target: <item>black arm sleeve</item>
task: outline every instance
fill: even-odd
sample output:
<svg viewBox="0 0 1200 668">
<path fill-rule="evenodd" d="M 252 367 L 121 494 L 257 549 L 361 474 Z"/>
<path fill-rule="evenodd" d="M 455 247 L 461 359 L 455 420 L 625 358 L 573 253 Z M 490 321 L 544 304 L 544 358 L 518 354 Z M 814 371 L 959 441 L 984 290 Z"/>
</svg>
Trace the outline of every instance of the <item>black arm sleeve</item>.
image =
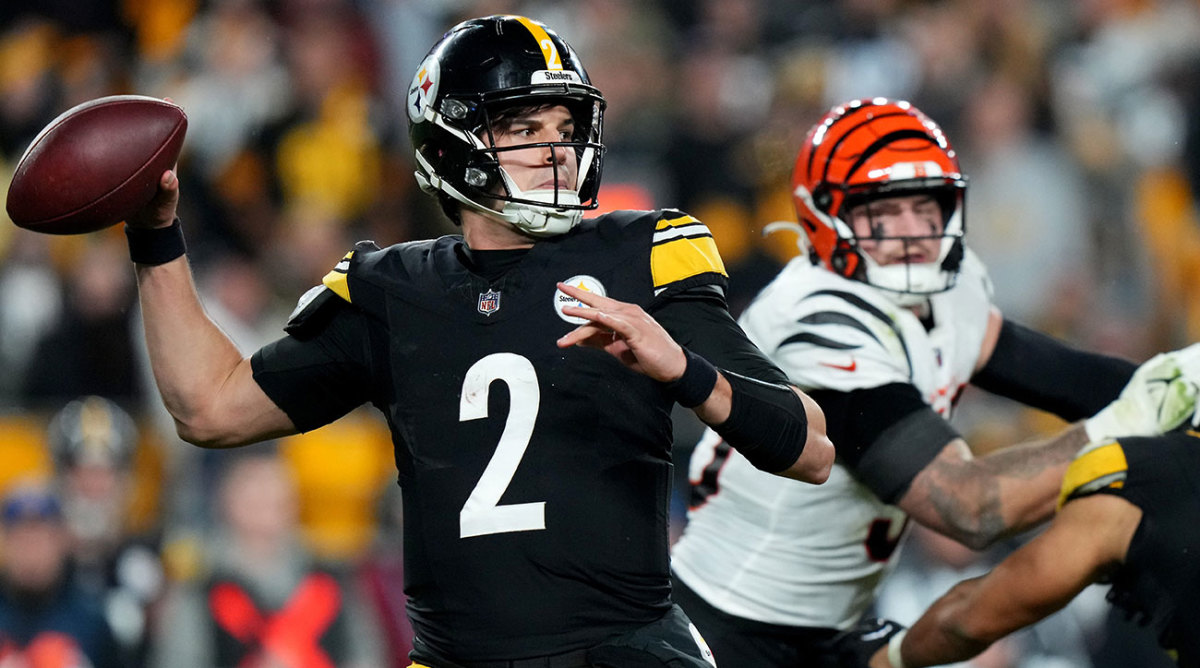
<svg viewBox="0 0 1200 668">
<path fill-rule="evenodd" d="M 339 299 L 323 308 L 328 317 L 322 319 L 321 326 L 287 336 L 265 346 L 254 354 L 251 359 L 254 378 L 270 399 L 284 411 L 300 431 L 306 432 L 330 423 L 371 399 L 378 382 L 373 376 L 375 369 L 387 367 L 373 362 L 380 355 L 374 342 L 381 340 L 376 331 L 381 327 L 374 320 Z"/>
<path fill-rule="evenodd" d="M 724 299 L 718 290 L 700 287 L 673 296 L 650 313 L 672 336 L 678 343 L 704 358 L 718 368 L 727 369 L 748 377 L 777 384 L 789 383 L 786 374 L 770 361 L 749 339 L 728 311 Z"/>
<path fill-rule="evenodd" d="M 837 447 L 837 459 L 885 503 L 895 503 L 907 490 L 912 480 L 951 441 L 960 437 L 951 425 L 924 402 L 914 386 L 904 383 L 895 383 L 872 388 L 845 392 L 830 390 L 815 390 L 808 393 L 825 413 L 828 437 Z"/>
<path fill-rule="evenodd" d="M 679 343 L 721 369 L 733 391 L 730 415 L 726 422 L 713 427 L 730 445 L 737 449 L 757 468 L 774 473 L 785 470 L 800 457 L 806 442 L 808 423 L 804 405 L 791 389 L 787 376 L 754 345 L 729 313 L 721 292 L 702 285 L 674 295 L 653 312 L 654 317 Z"/>
<path fill-rule="evenodd" d="M 1137 368 L 1132 362 L 1110 356 L 1078 350 L 1050 337 L 1005 319 L 994 351 L 985 367 L 971 379 L 972 384 L 995 394 L 1019 401 L 1029 406 L 1050 412 L 1069 422 L 1092 416 L 1117 397 Z"/>
</svg>

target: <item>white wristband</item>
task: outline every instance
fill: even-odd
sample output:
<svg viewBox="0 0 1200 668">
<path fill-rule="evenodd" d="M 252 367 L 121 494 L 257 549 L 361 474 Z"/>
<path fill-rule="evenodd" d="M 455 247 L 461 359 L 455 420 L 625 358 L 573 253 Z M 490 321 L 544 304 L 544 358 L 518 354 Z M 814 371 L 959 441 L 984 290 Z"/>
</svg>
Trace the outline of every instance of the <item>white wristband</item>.
<svg viewBox="0 0 1200 668">
<path fill-rule="evenodd" d="M 903 629 L 889 639 L 887 655 L 891 668 L 907 668 L 902 659 L 900 650 L 901 644 L 907 633 L 907 629 Z"/>
</svg>

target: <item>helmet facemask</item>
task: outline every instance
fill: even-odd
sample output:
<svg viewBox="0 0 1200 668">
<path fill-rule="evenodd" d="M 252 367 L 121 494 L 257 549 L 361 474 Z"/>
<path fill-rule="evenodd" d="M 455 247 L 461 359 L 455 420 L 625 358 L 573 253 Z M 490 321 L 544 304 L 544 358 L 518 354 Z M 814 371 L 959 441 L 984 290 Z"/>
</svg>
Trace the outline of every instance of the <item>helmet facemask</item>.
<svg viewBox="0 0 1200 668">
<path fill-rule="evenodd" d="M 884 291 L 897 304 L 907 307 L 916 306 L 935 294 L 948 290 L 955 285 L 963 254 L 964 223 L 962 214 L 965 195 L 965 184 L 960 181 L 948 181 L 944 179 L 914 179 L 880 187 L 876 184 L 867 192 L 856 193 L 854 188 L 849 188 L 835 221 L 850 240 L 848 245 L 860 258 L 855 278 Z M 874 220 L 871 203 L 887 198 L 926 194 L 936 201 L 942 215 L 936 227 L 924 235 L 896 234 Z M 870 247 L 881 242 L 900 244 L 907 248 L 926 244 L 932 240 L 937 240 L 937 255 L 924 262 L 899 261 L 882 265 L 867 251 Z M 868 235 L 856 234 L 850 215 L 851 210 L 866 204 Z"/>
<path fill-rule="evenodd" d="M 485 106 L 483 124 L 473 135 L 478 140 L 470 151 L 465 179 L 466 191 L 474 202 L 485 204 L 484 214 L 510 223 L 527 233 L 538 236 L 559 234 L 568 230 L 580 221 L 584 210 L 595 208 L 598 179 L 591 178 L 601 159 L 603 147 L 591 129 L 598 127 L 603 112 L 600 103 L 583 104 L 575 101 L 547 99 L 536 105 L 520 104 L 497 109 L 493 115 L 487 111 L 498 105 Z M 575 123 L 574 137 L 568 141 L 536 142 L 506 146 L 497 146 L 496 130 L 511 118 L 560 103 L 570 111 Z M 556 156 L 569 151 L 575 165 L 575 177 L 563 186 L 560 172 L 567 170 L 563 160 L 551 160 L 554 188 L 522 190 L 515 180 L 501 164 L 504 152 L 547 150 Z"/>
</svg>

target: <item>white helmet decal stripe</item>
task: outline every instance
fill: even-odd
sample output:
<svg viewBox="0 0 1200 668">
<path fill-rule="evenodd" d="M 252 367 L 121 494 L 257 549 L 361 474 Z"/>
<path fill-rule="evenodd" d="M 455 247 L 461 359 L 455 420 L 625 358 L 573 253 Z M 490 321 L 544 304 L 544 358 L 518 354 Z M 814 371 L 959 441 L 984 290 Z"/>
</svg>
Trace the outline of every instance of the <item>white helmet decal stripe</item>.
<svg viewBox="0 0 1200 668">
<path fill-rule="evenodd" d="M 882 169 L 870 170 L 867 175 L 869 179 L 876 181 L 888 180 L 894 181 L 944 176 L 944 172 L 938 163 L 931 161 L 921 161 L 919 162 L 899 162 Z"/>
</svg>

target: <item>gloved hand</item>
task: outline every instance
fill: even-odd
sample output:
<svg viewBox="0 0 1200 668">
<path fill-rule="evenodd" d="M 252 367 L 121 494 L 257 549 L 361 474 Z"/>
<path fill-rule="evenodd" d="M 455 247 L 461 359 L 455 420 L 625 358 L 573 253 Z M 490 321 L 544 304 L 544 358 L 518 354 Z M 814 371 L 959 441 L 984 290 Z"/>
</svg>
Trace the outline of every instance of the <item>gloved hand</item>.
<svg viewBox="0 0 1200 668">
<path fill-rule="evenodd" d="M 1200 424 L 1196 410 L 1197 399 L 1200 395 L 1200 344 L 1193 344 L 1185 348 L 1157 355 L 1142 364 L 1136 371 L 1118 398 L 1084 423 L 1090 442 L 1096 443 L 1124 436 L 1155 436 L 1173 430 L 1191 416 L 1193 426 Z"/>
<path fill-rule="evenodd" d="M 868 668 L 871 657 L 882 647 L 886 646 L 892 637 L 904 630 L 904 626 L 890 620 L 875 618 L 864 618 L 854 627 L 838 634 L 830 642 L 830 646 L 840 668 Z"/>
</svg>

